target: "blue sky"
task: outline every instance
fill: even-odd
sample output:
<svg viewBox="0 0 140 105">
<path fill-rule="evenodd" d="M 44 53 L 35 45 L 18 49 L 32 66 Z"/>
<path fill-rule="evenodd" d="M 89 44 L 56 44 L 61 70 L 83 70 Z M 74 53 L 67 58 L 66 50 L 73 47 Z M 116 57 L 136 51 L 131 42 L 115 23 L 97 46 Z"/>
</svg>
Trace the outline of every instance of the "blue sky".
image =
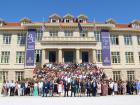
<svg viewBox="0 0 140 105">
<path fill-rule="evenodd" d="M 134 19 L 139 19 L 140 21 L 140 0 L 0 0 L 0 18 L 2 18 L 6 21 L 10 21 L 15 22 L 13 21 L 18 21 L 23 17 L 28 17 L 33 21 L 43 21 L 43 17 L 44 17 L 46 21 L 51 14 L 56 13 L 62 16 L 63 16 L 67 13 L 71 13 L 72 15 L 76 16 L 80 14 L 84 14 L 88 16 L 90 22 L 94 20 L 94 18 L 99 22 L 104 22 L 106 19 L 111 18 L 115 19 L 118 23 L 128 23 L 132 21 Z"/>
</svg>

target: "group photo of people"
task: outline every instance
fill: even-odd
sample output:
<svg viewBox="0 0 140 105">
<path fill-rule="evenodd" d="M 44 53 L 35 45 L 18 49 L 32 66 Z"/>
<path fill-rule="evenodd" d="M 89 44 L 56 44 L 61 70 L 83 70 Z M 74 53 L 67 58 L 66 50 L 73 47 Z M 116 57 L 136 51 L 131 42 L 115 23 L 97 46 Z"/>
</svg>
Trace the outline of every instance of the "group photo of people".
<svg viewBox="0 0 140 105">
<path fill-rule="evenodd" d="M 31 96 L 52 97 L 89 97 L 113 95 L 139 95 L 140 93 L 140 82 L 139 80 L 129 81 L 123 81 L 121 80 L 115 81 L 111 79 L 107 79 L 107 75 L 105 73 L 102 68 L 99 67 L 95 64 L 84 63 L 78 64 L 71 64 L 73 63 L 65 64 L 53 64 L 49 63 L 51 64 L 44 64 L 43 67 L 38 67 L 34 68 L 33 73 L 33 78 L 29 80 L 13 81 L 14 80 L 9 81 L 9 80 L 3 82 L 3 84 L 1 94 L 4 96 Z"/>
</svg>

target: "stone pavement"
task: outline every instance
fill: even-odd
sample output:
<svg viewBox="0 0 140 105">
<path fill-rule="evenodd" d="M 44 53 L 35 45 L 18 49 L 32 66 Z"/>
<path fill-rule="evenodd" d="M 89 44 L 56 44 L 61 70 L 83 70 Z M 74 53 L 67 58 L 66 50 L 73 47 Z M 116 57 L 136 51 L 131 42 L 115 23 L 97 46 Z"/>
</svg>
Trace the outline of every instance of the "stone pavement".
<svg viewBox="0 0 140 105">
<path fill-rule="evenodd" d="M 6 97 L 1 96 L 0 99 L 0 105 L 140 105 L 140 95 L 134 95 L 132 96 L 128 95 L 126 96 L 109 96 L 93 97 L 44 97 L 36 96 L 38 97 L 33 96 L 35 97 L 29 96 L 23 96 L 17 97 L 19 96 L 9 97 L 10 96 Z"/>
</svg>

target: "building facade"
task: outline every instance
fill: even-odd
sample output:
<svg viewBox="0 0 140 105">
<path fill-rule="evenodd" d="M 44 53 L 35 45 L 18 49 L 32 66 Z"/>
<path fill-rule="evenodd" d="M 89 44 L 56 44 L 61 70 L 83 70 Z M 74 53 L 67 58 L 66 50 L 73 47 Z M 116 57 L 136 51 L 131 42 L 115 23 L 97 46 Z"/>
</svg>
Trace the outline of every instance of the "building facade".
<svg viewBox="0 0 140 105">
<path fill-rule="evenodd" d="M 63 17 L 56 14 L 52 14 L 49 18 L 48 22 L 32 22 L 30 19 L 26 18 L 21 19 L 19 22 L 7 22 L 1 19 L 0 22 L 0 81 L 7 80 L 20 80 L 24 78 L 32 78 L 33 72 L 34 67 L 37 65 L 43 66 L 43 64 L 48 63 L 66 63 L 70 62 L 75 63 L 80 63 L 84 62 L 95 63 L 103 68 L 109 78 L 116 80 L 122 79 L 123 80 L 129 80 L 140 79 L 140 21 L 136 20 L 133 21 L 128 24 L 119 24 L 112 19 L 108 19 L 105 23 L 89 22 L 88 17 L 84 15 L 80 15 L 75 18 L 71 14 L 67 14 Z M 27 39 L 28 29 L 36 29 L 35 41 L 34 66 L 29 67 L 25 65 L 26 53 Z M 102 44 L 101 31 L 104 30 L 108 30 L 109 34 L 110 56 L 111 65 L 103 65 L 102 58 Z M 81 25 L 82 31 L 79 29 L 78 22 Z M 45 30 L 42 30 L 42 26 L 45 26 Z"/>
</svg>

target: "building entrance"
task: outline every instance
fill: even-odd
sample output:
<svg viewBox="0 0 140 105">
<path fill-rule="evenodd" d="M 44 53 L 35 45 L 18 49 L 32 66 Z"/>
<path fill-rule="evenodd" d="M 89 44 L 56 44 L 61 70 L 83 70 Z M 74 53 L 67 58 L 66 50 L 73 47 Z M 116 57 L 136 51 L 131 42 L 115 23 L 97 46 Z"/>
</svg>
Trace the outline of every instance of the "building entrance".
<svg viewBox="0 0 140 105">
<path fill-rule="evenodd" d="M 64 62 L 67 63 L 73 63 L 73 62 L 74 58 L 73 60 L 74 56 L 74 52 L 72 51 L 64 51 Z"/>
<path fill-rule="evenodd" d="M 85 52 L 82 52 L 82 63 L 88 62 L 89 60 L 89 54 L 86 50 Z"/>
<path fill-rule="evenodd" d="M 52 63 L 56 62 L 56 51 L 49 51 L 49 62 Z"/>
</svg>

